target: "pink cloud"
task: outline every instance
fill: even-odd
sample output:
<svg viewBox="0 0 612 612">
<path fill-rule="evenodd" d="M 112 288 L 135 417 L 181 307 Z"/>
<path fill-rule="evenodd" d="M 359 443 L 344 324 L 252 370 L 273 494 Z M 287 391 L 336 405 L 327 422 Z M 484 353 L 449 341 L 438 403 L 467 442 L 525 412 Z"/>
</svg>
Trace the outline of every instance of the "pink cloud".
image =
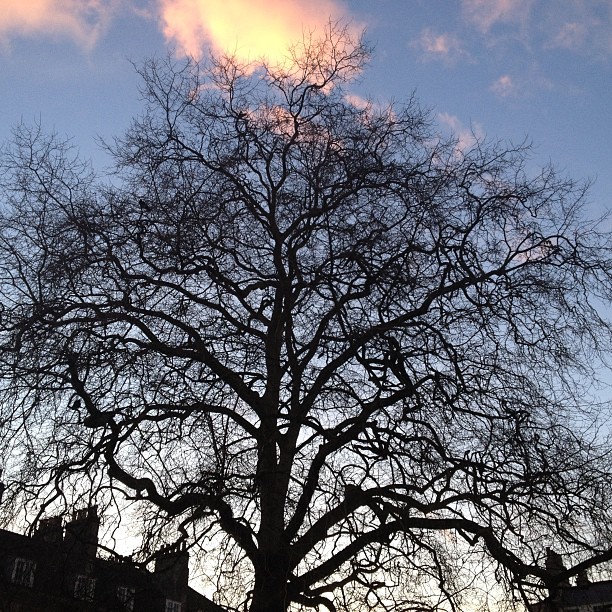
<svg viewBox="0 0 612 612">
<path fill-rule="evenodd" d="M 85 48 L 91 48 L 95 43 L 106 26 L 111 15 L 117 5 L 117 0 L 1 0 L 0 5 L 0 40 L 8 41 L 15 36 L 57 36 L 70 38 Z"/>
</svg>

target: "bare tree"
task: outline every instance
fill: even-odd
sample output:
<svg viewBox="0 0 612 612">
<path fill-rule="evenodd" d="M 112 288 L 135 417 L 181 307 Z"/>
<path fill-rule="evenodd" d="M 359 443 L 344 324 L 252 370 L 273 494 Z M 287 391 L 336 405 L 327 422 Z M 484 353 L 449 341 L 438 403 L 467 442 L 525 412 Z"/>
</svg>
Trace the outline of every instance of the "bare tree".
<svg viewBox="0 0 612 612">
<path fill-rule="evenodd" d="M 52 504 L 75 495 L 140 511 L 146 536 L 142 554 L 152 551 L 155 538 L 176 537 L 208 550 L 205 567 L 218 586 L 210 609 L 278 612 L 293 609 L 410 611 L 461 608 L 463 594 L 483 566 L 491 567 L 511 595 L 525 599 L 584 568 L 612 558 L 611 467 L 596 408 L 583 392 L 609 347 L 609 324 L 600 312 L 611 297 L 609 236 L 581 217 L 584 188 L 546 168 L 534 176 L 526 172 L 530 149 L 480 141 L 466 151 L 438 136 L 428 114 L 413 100 L 400 107 L 352 103 L 343 86 L 363 68 L 369 50 L 334 26 L 323 40 L 303 42 L 282 65 L 254 69 L 226 58 L 200 62 L 147 61 L 140 70 L 147 107 L 125 135 L 109 147 L 117 165 L 111 182 L 101 183 L 61 140 L 21 126 L 3 156 L 3 209 L 0 241 L 2 406 L 6 512 L 25 501 Z M 572 555 L 572 568 L 556 578 L 543 567 L 547 544 Z"/>
</svg>

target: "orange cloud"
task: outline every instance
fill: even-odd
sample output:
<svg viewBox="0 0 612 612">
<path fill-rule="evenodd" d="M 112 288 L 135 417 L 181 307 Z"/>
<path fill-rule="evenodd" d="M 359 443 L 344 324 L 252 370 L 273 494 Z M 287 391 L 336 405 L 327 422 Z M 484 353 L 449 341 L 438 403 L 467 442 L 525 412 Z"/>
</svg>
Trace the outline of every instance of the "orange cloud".
<svg viewBox="0 0 612 612">
<path fill-rule="evenodd" d="M 64 36 L 71 38 L 84 47 L 89 48 L 93 46 L 106 25 L 111 12 L 116 4 L 116 0 L 0 0 L 0 41 L 9 39 L 15 36 L 27 35 Z"/>
<path fill-rule="evenodd" d="M 322 34 L 330 19 L 335 20 L 346 17 L 346 11 L 334 0 L 160 0 L 162 25 L 165 36 L 176 44 L 180 52 L 188 55 L 201 56 L 205 46 L 210 46 L 214 51 L 234 55 L 240 60 L 251 61 L 264 57 L 273 61 L 283 59 L 290 45 L 302 40 L 304 34 L 313 32 Z"/>
</svg>

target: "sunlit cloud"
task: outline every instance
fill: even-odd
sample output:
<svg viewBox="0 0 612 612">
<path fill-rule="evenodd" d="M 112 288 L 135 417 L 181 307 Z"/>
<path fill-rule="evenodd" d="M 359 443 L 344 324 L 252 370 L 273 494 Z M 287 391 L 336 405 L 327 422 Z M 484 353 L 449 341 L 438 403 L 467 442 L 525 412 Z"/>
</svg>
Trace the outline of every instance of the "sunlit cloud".
<svg viewBox="0 0 612 612">
<path fill-rule="evenodd" d="M 0 0 L 0 41 L 5 44 L 14 37 L 25 36 L 64 37 L 74 40 L 78 44 L 86 48 L 92 48 L 107 26 L 111 16 L 118 4 L 116 0 Z"/>
<path fill-rule="evenodd" d="M 200 57 L 205 47 L 210 46 L 215 52 L 235 55 L 239 60 L 252 61 L 264 57 L 272 61 L 279 60 L 285 56 L 289 47 L 311 33 L 322 35 L 330 20 L 347 19 L 347 10 L 334 0 L 160 0 L 162 27 L 166 38 L 177 46 L 179 52 Z"/>
<path fill-rule="evenodd" d="M 495 25 L 501 23 L 523 23 L 528 17 L 534 0 L 462 0 L 462 5 L 464 13 L 468 20 L 474 24 L 483 32 L 487 32 Z"/>
<path fill-rule="evenodd" d="M 440 60 L 447 64 L 454 64 L 461 56 L 468 56 L 460 40 L 456 35 L 449 33 L 437 33 L 431 28 L 426 28 L 421 31 L 419 38 L 413 42 L 412 46 L 418 49 L 421 53 L 422 60 Z"/>
</svg>

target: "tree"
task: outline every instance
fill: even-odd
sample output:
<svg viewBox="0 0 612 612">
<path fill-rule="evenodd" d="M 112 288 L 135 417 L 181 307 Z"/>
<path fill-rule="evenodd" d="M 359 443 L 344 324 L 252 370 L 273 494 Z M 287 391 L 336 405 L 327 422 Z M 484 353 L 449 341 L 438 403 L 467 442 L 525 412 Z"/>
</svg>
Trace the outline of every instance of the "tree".
<svg viewBox="0 0 612 612">
<path fill-rule="evenodd" d="M 369 54 L 364 44 L 333 25 L 322 40 L 305 40 L 282 65 L 253 68 L 224 57 L 202 62 L 147 61 L 140 70 L 147 107 L 124 136 L 107 147 L 117 164 L 111 181 L 100 182 L 62 140 L 22 126 L 3 156 L 1 363 L 4 385 L 2 444 L 6 461 L 5 510 L 29 500 L 45 507 L 74 496 L 139 511 L 145 532 L 142 560 L 150 559 L 157 538 L 179 538 L 209 550 L 205 565 L 218 586 L 210 609 L 278 612 L 293 609 L 426 611 L 462 607 L 461 595 L 487 566 L 515 597 L 533 598 L 539 589 L 612 557 L 611 467 L 600 415 L 584 391 L 608 349 L 610 326 L 602 313 L 611 296 L 610 237 L 580 215 L 585 189 L 548 168 L 529 176 L 529 147 L 478 142 L 466 151 L 437 135 L 430 117 L 413 99 L 401 107 L 351 103 L 343 85 L 360 72 Z M 547 544 L 573 556 L 571 569 L 556 578 L 543 566 Z"/>
</svg>

